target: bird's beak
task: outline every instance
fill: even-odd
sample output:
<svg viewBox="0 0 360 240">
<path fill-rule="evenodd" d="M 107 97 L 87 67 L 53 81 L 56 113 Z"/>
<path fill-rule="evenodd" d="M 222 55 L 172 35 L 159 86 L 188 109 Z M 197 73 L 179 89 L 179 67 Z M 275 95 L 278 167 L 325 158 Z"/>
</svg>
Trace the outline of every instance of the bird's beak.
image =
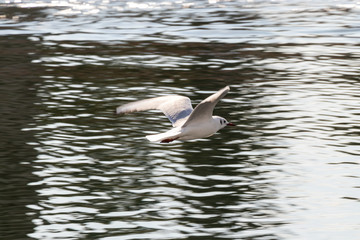
<svg viewBox="0 0 360 240">
<path fill-rule="evenodd" d="M 228 124 L 227 122 L 227 126 L 237 126 L 234 124 L 229 122 Z"/>
</svg>

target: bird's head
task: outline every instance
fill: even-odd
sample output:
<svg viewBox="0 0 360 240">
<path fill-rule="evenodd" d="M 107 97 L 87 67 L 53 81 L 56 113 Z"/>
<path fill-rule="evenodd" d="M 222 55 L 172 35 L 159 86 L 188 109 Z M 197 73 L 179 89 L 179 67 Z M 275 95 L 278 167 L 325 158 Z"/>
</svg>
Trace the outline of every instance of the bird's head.
<svg viewBox="0 0 360 240">
<path fill-rule="evenodd" d="M 236 125 L 232 123 L 227 121 L 225 118 L 217 116 L 213 116 L 213 119 L 214 117 L 216 123 L 218 124 L 219 128 L 220 129 L 224 128 L 226 126 L 234 126 Z"/>
</svg>

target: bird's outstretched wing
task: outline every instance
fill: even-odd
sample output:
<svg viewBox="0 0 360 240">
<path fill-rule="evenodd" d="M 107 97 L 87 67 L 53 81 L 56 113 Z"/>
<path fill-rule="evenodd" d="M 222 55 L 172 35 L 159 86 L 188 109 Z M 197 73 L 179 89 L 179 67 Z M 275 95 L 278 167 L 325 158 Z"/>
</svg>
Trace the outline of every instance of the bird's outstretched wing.
<svg viewBox="0 0 360 240">
<path fill-rule="evenodd" d="M 189 117 L 183 125 L 183 127 L 185 127 L 190 124 L 196 123 L 197 122 L 206 121 L 212 117 L 213 112 L 214 108 L 219 101 L 229 92 L 230 88 L 229 86 L 226 86 L 210 96 L 197 105 L 190 115 Z"/>
<path fill-rule="evenodd" d="M 172 123 L 174 127 L 181 126 L 182 124 L 187 118 L 193 110 L 190 99 L 187 97 L 176 95 L 169 95 L 167 96 L 157 97 L 133 102 L 120 106 L 116 108 L 116 114 L 125 114 L 129 113 L 154 109 L 161 110 L 169 119 Z"/>
</svg>

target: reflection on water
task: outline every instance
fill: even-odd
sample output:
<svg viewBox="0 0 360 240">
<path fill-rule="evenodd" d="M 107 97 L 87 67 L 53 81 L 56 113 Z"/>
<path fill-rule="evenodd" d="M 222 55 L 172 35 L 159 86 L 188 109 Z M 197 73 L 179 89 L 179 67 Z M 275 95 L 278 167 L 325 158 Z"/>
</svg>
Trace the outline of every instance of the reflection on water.
<svg viewBox="0 0 360 240">
<path fill-rule="evenodd" d="M 12 3 L 0 5 L 1 80 L 1 120 L 0 235 L 8 239 L 318 239 L 355 239 L 359 234 L 359 134 L 359 52 L 357 19 L 359 9 L 355 2 L 345 1 L 326 3 L 315 1 L 310 2 L 184 1 L 114 1 L 72 2 L 34 1 L 30 3 Z M 226 128 L 208 139 L 168 144 L 149 143 L 143 136 L 171 128 L 166 118 L 152 112 L 147 112 L 120 117 L 112 115 L 116 106 L 132 100 L 175 93 L 189 96 L 195 104 L 225 85 L 231 85 L 231 92 L 218 105 L 215 112 L 237 124 L 237 128 Z"/>
<path fill-rule="evenodd" d="M 38 215 L 36 213 L 29 215 L 27 205 L 33 204 L 38 204 L 37 188 L 29 185 L 30 183 L 39 181 L 39 178 L 33 174 L 34 169 L 31 163 L 37 156 L 37 151 L 26 143 L 29 141 L 35 141 L 36 137 L 30 132 L 26 132 L 22 131 L 32 120 L 31 116 L 40 113 L 36 109 L 32 108 L 32 103 L 36 98 L 33 78 L 38 76 L 36 73 L 29 77 L 30 73 L 35 69 L 40 69 L 29 63 L 33 57 L 26 56 L 28 50 L 37 51 L 31 46 L 32 42 L 20 36 L 16 39 L 5 39 L 0 37 L 0 45 L 7 48 L 1 48 L 0 69 L 0 80 L 1 84 L 0 91 L 0 131 L 1 135 L 0 140 L 0 210 L 1 214 L 0 221 L 0 236 L 11 239 L 23 239 L 28 233 L 33 231 L 35 225 L 31 220 Z M 9 40 L 14 44 L 9 44 Z"/>
</svg>

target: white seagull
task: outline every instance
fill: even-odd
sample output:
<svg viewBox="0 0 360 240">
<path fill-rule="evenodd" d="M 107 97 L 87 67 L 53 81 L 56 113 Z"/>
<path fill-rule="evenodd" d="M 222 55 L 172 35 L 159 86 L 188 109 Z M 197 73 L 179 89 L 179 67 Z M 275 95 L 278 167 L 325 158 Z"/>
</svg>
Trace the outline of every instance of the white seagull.
<svg viewBox="0 0 360 240">
<path fill-rule="evenodd" d="M 146 136 L 147 139 L 153 142 L 169 143 L 175 140 L 188 140 L 209 137 L 226 126 L 236 126 L 225 119 L 225 118 L 217 116 L 212 116 L 215 105 L 229 92 L 230 87 L 226 86 L 204 100 L 193 109 L 191 104 L 191 100 L 187 97 L 178 95 L 171 95 L 152 98 L 133 102 L 120 106 L 116 108 L 116 114 L 125 114 L 153 109 L 161 110 L 169 119 L 172 123 L 173 127 L 172 129 L 164 133 L 149 135 Z"/>
</svg>

